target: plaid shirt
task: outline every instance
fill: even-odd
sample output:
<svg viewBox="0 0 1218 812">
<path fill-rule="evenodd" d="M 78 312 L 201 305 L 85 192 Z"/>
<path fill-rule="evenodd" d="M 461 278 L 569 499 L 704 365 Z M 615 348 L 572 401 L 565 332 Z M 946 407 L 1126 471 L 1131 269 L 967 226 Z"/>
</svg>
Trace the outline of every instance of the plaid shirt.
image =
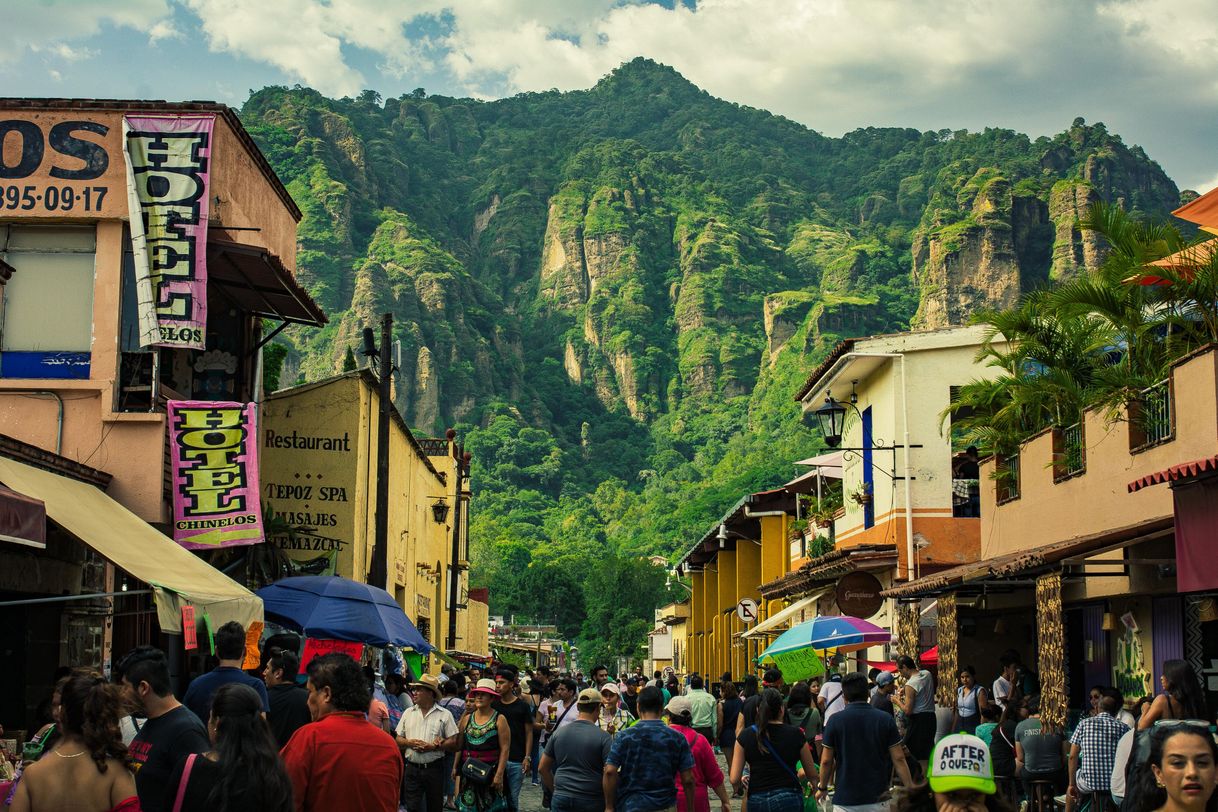
<svg viewBox="0 0 1218 812">
<path fill-rule="evenodd" d="M 1110 791 L 1111 776 L 1115 763 L 1117 745 L 1120 739 L 1130 728 L 1108 713 L 1101 713 L 1096 716 L 1085 718 L 1078 724 L 1070 740 L 1072 745 L 1078 745 L 1080 749 L 1080 764 L 1076 780 L 1081 791 Z"/>
</svg>

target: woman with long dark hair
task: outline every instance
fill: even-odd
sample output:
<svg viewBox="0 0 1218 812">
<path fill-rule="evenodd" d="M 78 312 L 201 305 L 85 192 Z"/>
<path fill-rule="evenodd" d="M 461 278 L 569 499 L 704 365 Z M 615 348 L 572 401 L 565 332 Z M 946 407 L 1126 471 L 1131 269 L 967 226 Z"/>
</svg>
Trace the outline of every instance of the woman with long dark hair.
<svg viewBox="0 0 1218 812">
<path fill-rule="evenodd" d="M 745 802 L 752 809 L 764 809 L 768 812 L 803 812 L 803 794 L 798 773 L 801 766 L 807 780 L 812 781 L 817 775 L 817 768 L 804 734 L 798 727 L 784 723 L 783 697 L 776 689 L 767 687 L 761 692 L 754 725 L 745 728 L 738 737 L 730 770 L 730 781 L 738 792 L 744 787 L 743 776 L 746 762 L 751 772 Z"/>
<path fill-rule="evenodd" d="M 957 701 L 953 711 L 951 728 L 952 732 L 974 734 L 982 718 L 982 712 L 988 705 L 988 695 L 984 687 L 977 684 L 973 666 L 967 665 L 958 672 L 959 686 L 957 690 Z"/>
<path fill-rule="evenodd" d="M 1161 722 L 1150 732 L 1150 754 L 1147 762 L 1139 767 L 1123 808 L 1132 812 L 1218 812 L 1218 748 L 1204 720 L 1174 720 Z"/>
<path fill-rule="evenodd" d="M 213 696 L 207 728 L 214 749 L 206 754 L 188 756 L 177 768 L 169 783 L 169 796 L 165 801 L 165 808 L 173 808 L 181 796 L 180 812 L 294 812 L 292 784 L 280 760 L 275 741 L 262 714 L 263 706 L 258 694 L 246 684 L 231 683 L 220 687 Z"/>
<path fill-rule="evenodd" d="M 1138 720 L 1138 729 L 1143 730 L 1151 727 L 1156 721 L 1164 719 L 1191 719 L 1210 720 L 1205 699 L 1200 689 L 1200 682 L 1191 665 L 1184 660 L 1172 659 L 1164 662 L 1162 675 L 1160 679 L 1162 691 Z"/>
<path fill-rule="evenodd" d="M 737 719 L 741 711 L 743 703 L 739 697 L 735 682 L 726 681 L 721 684 L 720 695 L 721 697 L 717 704 L 716 711 L 718 735 L 718 745 L 728 765 L 731 764 L 736 736 Z"/>
<path fill-rule="evenodd" d="M 65 680 L 60 687 L 61 702 L 56 719 L 61 736 L 44 758 L 26 768 L 18 784 L 10 808 L 11 812 L 59 812 L 64 809 L 82 812 L 138 812 L 139 804 L 126 746 L 122 742 L 119 719 L 123 712 L 120 689 L 107 683 L 99 674 L 77 674 Z"/>
</svg>

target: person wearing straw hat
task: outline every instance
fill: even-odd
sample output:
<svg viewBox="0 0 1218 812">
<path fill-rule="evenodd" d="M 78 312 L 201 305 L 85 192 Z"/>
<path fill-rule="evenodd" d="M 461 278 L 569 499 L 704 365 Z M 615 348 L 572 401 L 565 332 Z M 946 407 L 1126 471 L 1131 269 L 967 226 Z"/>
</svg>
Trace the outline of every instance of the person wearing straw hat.
<svg viewBox="0 0 1218 812">
<path fill-rule="evenodd" d="M 952 734 L 941 739 L 934 745 L 928 767 L 927 783 L 907 792 L 898 804 L 898 812 L 999 812 L 1012 812 L 1013 808 L 997 791 L 990 751 L 984 741 L 970 734 Z"/>
<path fill-rule="evenodd" d="M 460 753 L 454 767 L 457 807 L 462 812 L 483 812 L 505 808 L 507 803 L 504 797 L 504 777 L 508 759 L 511 736 L 508 722 L 493 706 L 500 694 L 493 679 L 479 679 L 467 696 L 467 704 L 473 707 L 462 718 L 460 724 L 461 738 Z M 488 785 L 464 776 L 463 767 L 468 762 L 478 762 L 491 768 L 491 779 Z"/>
<path fill-rule="evenodd" d="M 445 751 L 456 750 L 458 729 L 451 713 L 436 703 L 440 693 L 440 683 L 434 675 L 426 674 L 410 685 L 415 694 L 415 704 L 404 711 L 397 725 L 395 739 L 403 754 L 404 774 L 401 799 L 409 812 L 422 812 L 425 801 L 428 812 L 442 809 L 445 786 L 444 759 Z"/>
</svg>

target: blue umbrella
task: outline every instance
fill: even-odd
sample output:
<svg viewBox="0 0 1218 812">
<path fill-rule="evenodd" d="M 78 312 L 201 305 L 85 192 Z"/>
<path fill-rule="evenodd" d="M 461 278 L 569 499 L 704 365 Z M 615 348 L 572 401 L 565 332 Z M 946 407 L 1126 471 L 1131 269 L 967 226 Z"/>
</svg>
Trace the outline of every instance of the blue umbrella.
<svg viewBox="0 0 1218 812">
<path fill-rule="evenodd" d="M 303 632 L 308 637 L 353 641 L 381 647 L 391 644 L 426 654 L 433 650 L 402 609 L 385 590 L 338 576 L 300 576 L 279 580 L 257 591 L 264 604 L 266 619 Z"/>
</svg>

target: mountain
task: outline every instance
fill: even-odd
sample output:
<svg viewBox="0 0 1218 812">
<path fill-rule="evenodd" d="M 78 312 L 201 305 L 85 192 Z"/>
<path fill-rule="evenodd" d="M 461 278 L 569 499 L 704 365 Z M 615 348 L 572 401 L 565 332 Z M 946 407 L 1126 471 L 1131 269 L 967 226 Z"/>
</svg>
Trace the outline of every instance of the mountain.
<svg viewBox="0 0 1218 812">
<path fill-rule="evenodd" d="M 252 94 L 240 115 L 302 208 L 298 275 L 333 317 L 327 329 L 291 334 L 283 379 L 322 377 L 340 369 L 361 328 L 391 310 L 403 352 L 396 400 L 411 423 L 427 434 L 455 425 L 474 454 L 474 579 L 490 585 L 494 610 L 563 614 L 570 635 L 593 610 L 589 570 L 605 558 L 673 553 L 693 542 L 741 493 L 790 478 L 792 460 L 817 450 L 791 397 L 809 369 L 843 336 L 964 323 L 979 308 L 1008 306 L 1023 293 L 1100 263 L 1104 247 L 1075 227 L 1076 218 L 1094 200 L 1114 201 L 1146 216 L 1161 216 L 1179 204 L 1180 191 L 1153 160 L 1100 125 L 1077 119 L 1057 137 L 1033 139 L 1004 128 L 973 132 L 864 128 L 833 139 L 771 113 L 715 99 L 666 66 L 636 58 L 585 91 L 530 93 L 492 102 L 431 96 L 421 90 L 387 101 L 372 92 L 335 101 L 306 88 L 269 87 Z M 604 622 L 635 622 L 639 611 L 610 606 Z M 570 591 L 569 607 L 550 608 L 555 583 Z"/>
</svg>

